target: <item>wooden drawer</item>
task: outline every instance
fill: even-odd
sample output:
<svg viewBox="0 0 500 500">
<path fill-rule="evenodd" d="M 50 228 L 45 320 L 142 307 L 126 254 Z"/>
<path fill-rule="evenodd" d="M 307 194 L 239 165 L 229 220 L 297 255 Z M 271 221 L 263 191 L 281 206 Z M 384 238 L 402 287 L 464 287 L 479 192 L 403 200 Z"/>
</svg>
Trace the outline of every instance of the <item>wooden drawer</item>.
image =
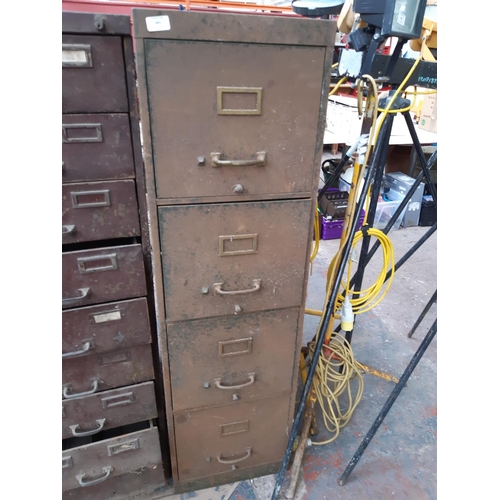
<svg viewBox="0 0 500 500">
<path fill-rule="evenodd" d="M 173 402 L 173 410 L 178 411 L 192 408 L 229 403 L 237 400 L 246 401 L 292 390 L 292 375 L 295 357 L 295 348 L 299 315 L 299 309 L 288 309 L 225 318 L 189 321 L 167 325 L 168 348 Z"/>
<path fill-rule="evenodd" d="M 205 200 L 219 196 L 229 200 L 245 196 L 265 195 L 269 197 L 294 193 L 310 193 L 313 189 L 313 180 L 317 178 L 314 162 L 321 97 L 325 47 L 315 47 L 150 39 L 144 41 L 149 107 L 157 198 L 199 198 Z"/>
<path fill-rule="evenodd" d="M 309 224 L 311 213 L 311 200 L 286 200 L 277 201 L 160 207 L 158 211 L 167 321 L 175 321 L 273 309 L 300 306 L 302 302 L 306 262 L 308 258 Z"/>
<path fill-rule="evenodd" d="M 287 424 L 289 405 L 289 395 L 251 402 L 242 402 L 199 411 L 193 411 L 174 416 L 179 481 L 225 473 L 230 471 L 281 460 L 287 443 Z"/>
<path fill-rule="evenodd" d="M 134 472 L 125 474 L 118 476 L 112 476 L 102 482 L 95 485 L 69 490 L 62 493 L 62 500 L 131 500 L 131 498 L 144 499 L 156 499 L 168 495 L 169 490 L 166 485 L 163 469 L 161 465 L 150 468 L 141 469 L 140 473 Z"/>
<path fill-rule="evenodd" d="M 119 36 L 98 36 L 62 35 L 62 109 L 64 113 L 129 112 L 122 41 Z"/>
<path fill-rule="evenodd" d="M 62 185 L 62 244 L 69 243 L 91 241 L 125 237 L 140 236 L 140 230 L 137 199 L 134 180 L 123 180 L 119 181 L 69 184 Z"/>
<path fill-rule="evenodd" d="M 101 431 L 151 419 L 157 418 L 156 400 L 153 381 L 82 397 L 62 401 L 62 439 L 73 437 L 84 437 L 97 434 Z"/>
<path fill-rule="evenodd" d="M 141 344 L 151 343 L 151 332 L 146 297 L 129 300 L 62 311 L 62 339 L 63 359 L 118 350 Z"/>
<path fill-rule="evenodd" d="M 146 286 L 142 248 L 140 244 L 120 246 L 70 252 L 62 254 L 62 286 L 63 292 L 62 305 L 63 309 L 79 305 L 87 305 L 142 296 L 146 296 Z"/>
<path fill-rule="evenodd" d="M 148 429 L 74 448 L 63 451 L 62 456 L 62 488 L 63 492 L 74 489 L 93 487 L 98 484 L 103 483 L 114 477 L 133 472 L 138 472 L 143 469 L 161 468 L 162 461 L 157 428 Z"/>
<path fill-rule="evenodd" d="M 98 180 L 112 180 L 126 178 L 133 178 L 135 175 L 129 118 L 127 114 L 91 114 L 87 115 L 62 115 L 62 183 Z"/>
<path fill-rule="evenodd" d="M 84 356 L 76 358 L 62 360 L 62 382 L 64 399 L 71 399 L 92 394 L 97 392 L 147 381 L 154 379 L 154 375 L 151 344 L 146 344 L 132 347 L 128 349 L 114 352 Z"/>
</svg>

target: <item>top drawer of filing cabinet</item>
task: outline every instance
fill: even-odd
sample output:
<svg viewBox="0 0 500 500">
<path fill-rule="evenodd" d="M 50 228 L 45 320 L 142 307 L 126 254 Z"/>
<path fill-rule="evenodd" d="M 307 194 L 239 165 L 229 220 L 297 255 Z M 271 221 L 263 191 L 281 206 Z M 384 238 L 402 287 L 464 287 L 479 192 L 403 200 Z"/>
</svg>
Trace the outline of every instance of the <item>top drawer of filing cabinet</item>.
<svg viewBox="0 0 500 500">
<path fill-rule="evenodd" d="M 62 113 L 124 112 L 129 112 L 122 41 L 120 36 L 104 36 L 62 35 Z"/>
<path fill-rule="evenodd" d="M 212 199 L 222 200 L 283 197 L 287 195 L 301 196 L 312 192 L 314 161 L 318 145 L 317 137 L 324 91 L 322 84 L 326 50 L 324 29 L 314 33 L 308 20 L 287 19 L 287 24 L 257 16 L 234 16 L 223 14 L 189 13 L 183 19 L 169 12 L 170 26 L 168 32 L 148 32 L 139 14 L 134 22 L 137 37 L 144 36 L 144 68 L 147 87 L 153 159 L 157 198 L 191 202 Z M 290 24 L 294 24 L 298 30 L 294 37 Z"/>
</svg>

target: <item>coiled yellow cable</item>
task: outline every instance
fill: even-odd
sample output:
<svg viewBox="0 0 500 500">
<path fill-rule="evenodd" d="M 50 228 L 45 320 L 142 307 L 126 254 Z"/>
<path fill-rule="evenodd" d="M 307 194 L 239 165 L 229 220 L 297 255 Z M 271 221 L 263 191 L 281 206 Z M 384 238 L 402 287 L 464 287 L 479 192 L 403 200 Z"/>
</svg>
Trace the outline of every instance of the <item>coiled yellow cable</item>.
<svg viewBox="0 0 500 500">
<path fill-rule="evenodd" d="M 391 241 L 384 232 L 374 228 L 367 229 L 367 235 L 376 237 L 379 240 L 383 255 L 383 261 L 380 273 L 374 283 L 369 287 L 363 290 L 356 292 L 348 287 L 351 280 L 353 259 L 349 259 L 347 274 L 347 282 L 341 281 L 341 284 L 345 291 L 345 295 L 355 294 L 360 296 L 357 299 L 350 299 L 354 315 L 364 313 L 370 310 L 380 303 L 385 297 L 392 283 L 395 271 L 394 262 L 395 264 L 394 251 Z M 363 231 L 359 231 L 355 233 L 353 240 L 351 254 L 353 253 L 357 243 L 363 238 Z M 336 310 L 339 310 L 344 300 L 343 293 L 338 293 L 336 301 Z M 382 292 L 384 286 L 387 272 L 390 268 L 391 272 L 384 291 Z M 334 317 L 341 317 L 336 315 Z"/>
<path fill-rule="evenodd" d="M 330 443 L 336 439 L 340 431 L 349 421 L 362 396 L 364 385 L 360 368 L 355 360 L 350 344 L 345 342 L 342 336 L 331 337 L 328 348 L 324 348 L 321 353 L 313 381 L 313 385 L 322 413 L 325 426 L 328 431 L 333 434 L 329 439 L 311 443 L 315 445 L 324 445 Z M 339 396 L 347 391 L 348 398 L 347 410 L 343 410 L 339 401 Z M 312 358 L 316 345 L 316 341 L 312 341 L 308 345 Z M 351 386 L 353 380 L 357 380 L 357 388 L 355 396 Z"/>
</svg>

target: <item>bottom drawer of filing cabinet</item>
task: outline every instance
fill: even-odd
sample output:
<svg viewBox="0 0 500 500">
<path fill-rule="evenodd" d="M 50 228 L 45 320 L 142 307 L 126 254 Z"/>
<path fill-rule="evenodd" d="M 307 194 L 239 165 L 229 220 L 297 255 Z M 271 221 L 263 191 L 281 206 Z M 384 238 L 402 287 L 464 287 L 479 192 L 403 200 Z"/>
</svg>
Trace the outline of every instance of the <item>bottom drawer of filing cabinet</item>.
<svg viewBox="0 0 500 500">
<path fill-rule="evenodd" d="M 72 399 L 62 401 L 62 438 L 80 437 L 98 434 L 102 431 L 126 425 L 149 420 L 157 417 L 157 410 L 153 381 L 139 384 Z"/>
<path fill-rule="evenodd" d="M 215 475 L 277 461 L 282 459 L 287 440 L 287 423 L 290 399 L 289 395 L 250 402 L 240 402 L 199 411 L 190 411 L 174 416 L 179 481 Z"/>
<path fill-rule="evenodd" d="M 230 403 L 235 400 L 247 401 L 276 394 L 289 392 L 292 388 L 292 375 L 295 358 L 295 349 L 299 312 L 298 308 L 284 310 L 268 311 L 224 318 L 196 320 L 169 324 L 167 330 L 173 404 L 174 412 L 191 408 Z"/>
<path fill-rule="evenodd" d="M 161 469 L 162 460 L 158 432 L 156 426 L 148 429 L 65 450 L 62 454 L 62 492 L 77 489 L 89 489 L 124 474 L 135 473 L 149 469 Z"/>
<path fill-rule="evenodd" d="M 97 392 L 147 381 L 154 379 L 154 374 L 151 345 L 146 344 L 119 351 L 62 360 L 62 374 L 63 398 L 67 399 L 89 395 Z"/>
<path fill-rule="evenodd" d="M 133 472 L 114 477 L 109 478 L 103 482 L 92 486 L 85 487 L 81 487 L 67 491 L 62 494 L 62 500 L 147 500 L 166 496 L 168 491 L 162 466 L 159 465 L 154 468 L 148 468 L 137 472 Z"/>
<path fill-rule="evenodd" d="M 62 344 L 63 358 L 75 357 L 77 353 L 84 356 L 110 351 L 121 350 L 136 345 L 150 343 L 151 339 L 147 300 L 144 296 L 140 298 L 66 310 L 62 312 Z"/>
</svg>

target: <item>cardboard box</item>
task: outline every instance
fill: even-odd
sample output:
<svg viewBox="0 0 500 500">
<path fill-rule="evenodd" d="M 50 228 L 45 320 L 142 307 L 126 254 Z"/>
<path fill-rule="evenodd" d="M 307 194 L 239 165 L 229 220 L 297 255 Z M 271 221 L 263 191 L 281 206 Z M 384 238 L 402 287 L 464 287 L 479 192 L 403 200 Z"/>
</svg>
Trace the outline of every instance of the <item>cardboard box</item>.
<svg viewBox="0 0 500 500">
<path fill-rule="evenodd" d="M 422 198 L 424 191 L 425 183 L 420 183 L 415 192 L 410 199 L 405 210 L 401 225 L 404 227 L 418 226 L 421 212 Z M 385 180 L 386 184 L 389 185 L 390 189 L 400 194 L 404 197 L 414 184 L 415 179 L 401 172 L 396 172 L 394 173 L 386 173 Z"/>
<path fill-rule="evenodd" d="M 419 123 L 418 126 L 420 129 L 435 133 L 437 133 L 437 94 L 429 94 L 424 96 L 421 110 Z"/>
</svg>

